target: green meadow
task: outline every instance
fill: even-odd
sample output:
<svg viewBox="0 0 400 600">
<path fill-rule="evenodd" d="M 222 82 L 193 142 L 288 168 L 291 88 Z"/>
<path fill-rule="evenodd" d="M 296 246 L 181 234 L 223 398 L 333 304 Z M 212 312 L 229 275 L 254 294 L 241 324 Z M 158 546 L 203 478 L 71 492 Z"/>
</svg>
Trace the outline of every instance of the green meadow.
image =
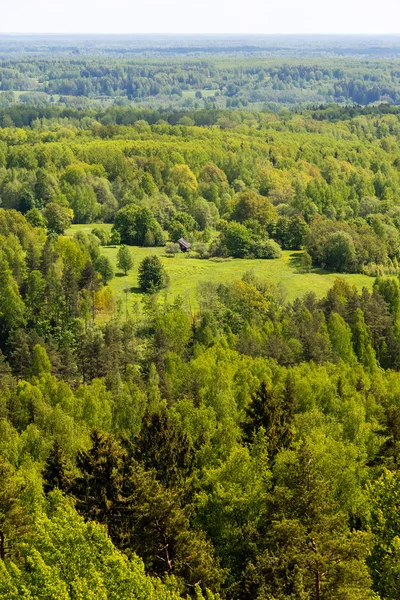
<svg viewBox="0 0 400 600">
<path fill-rule="evenodd" d="M 374 278 L 359 274 L 346 274 L 328 273 L 316 268 L 310 273 L 304 273 L 300 271 L 299 266 L 300 252 L 284 251 L 282 258 L 273 260 L 253 259 L 236 259 L 226 260 L 222 262 L 193 258 L 186 254 L 180 253 L 174 257 L 170 257 L 165 254 L 164 248 L 133 247 L 129 248 L 134 260 L 134 269 L 125 276 L 116 267 L 118 247 L 101 247 L 102 253 L 110 259 L 115 269 L 115 276 L 110 284 L 117 297 L 125 300 L 125 290 L 129 290 L 128 295 L 128 304 L 131 308 L 142 296 L 137 284 L 138 267 L 145 256 L 155 254 L 159 256 L 170 279 L 170 284 L 165 294 L 170 301 L 181 296 L 190 308 L 195 310 L 198 306 L 197 293 L 199 284 L 206 281 L 212 281 L 218 283 L 227 283 L 241 278 L 245 272 L 252 270 L 258 278 L 267 279 L 280 286 L 284 298 L 288 301 L 292 301 L 296 298 L 312 291 L 319 297 L 324 296 L 337 278 L 341 277 L 360 290 L 364 287 L 372 289 Z M 77 231 L 83 231 L 89 233 L 95 227 L 111 229 L 112 225 L 87 225 L 73 225 L 66 233 L 71 236 Z"/>
</svg>

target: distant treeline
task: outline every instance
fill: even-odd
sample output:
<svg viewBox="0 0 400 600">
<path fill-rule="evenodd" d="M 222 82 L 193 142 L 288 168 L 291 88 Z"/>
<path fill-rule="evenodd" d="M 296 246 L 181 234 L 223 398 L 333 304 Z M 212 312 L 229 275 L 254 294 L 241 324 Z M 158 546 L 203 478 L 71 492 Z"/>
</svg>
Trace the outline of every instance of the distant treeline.
<svg viewBox="0 0 400 600">
<path fill-rule="evenodd" d="M 187 108 L 239 108 L 249 106 L 259 109 L 269 103 L 281 105 L 334 102 L 368 104 L 382 101 L 400 105 L 400 63 L 396 60 L 370 57 L 366 58 L 310 58 L 307 52 L 295 58 L 262 58 L 256 53 L 249 58 L 250 46 L 236 48 L 247 57 L 229 55 L 231 48 L 211 46 L 199 53 L 199 48 L 180 48 L 165 48 L 160 56 L 118 57 L 111 49 L 106 57 L 78 54 L 55 59 L 48 50 L 38 56 L 4 56 L 0 64 L 0 107 L 17 102 L 39 104 L 48 103 L 86 104 L 92 102 L 133 103 L 158 107 L 181 106 Z M 140 48 L 133 48 L 133 55 L 140 52 Z"/>
</svg>

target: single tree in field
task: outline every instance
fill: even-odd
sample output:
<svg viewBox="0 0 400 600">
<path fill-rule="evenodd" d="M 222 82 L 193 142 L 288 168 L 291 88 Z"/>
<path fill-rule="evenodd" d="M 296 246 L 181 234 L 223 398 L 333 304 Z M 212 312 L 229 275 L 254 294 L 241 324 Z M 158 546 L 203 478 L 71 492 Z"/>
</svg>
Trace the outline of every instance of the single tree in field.
<svg viewBox="0 0 400 600">
<path fill-rule="evenodd" d="M 151 293 L 159 290 L 167 286 L 168 282 L 168 278 L 160 259 L 156 256 L 146 256 L 141 263 L 139 269 L 139 285 L 142 291 Z"/>
<path fill-rule="evenodd" d="M 123 245 L 119 249 L 117 255 L 117 266 L 123 271 L 125 275 L 133 268 L 133 260 L 129 250 L 127 246 Z"/>
</svg>

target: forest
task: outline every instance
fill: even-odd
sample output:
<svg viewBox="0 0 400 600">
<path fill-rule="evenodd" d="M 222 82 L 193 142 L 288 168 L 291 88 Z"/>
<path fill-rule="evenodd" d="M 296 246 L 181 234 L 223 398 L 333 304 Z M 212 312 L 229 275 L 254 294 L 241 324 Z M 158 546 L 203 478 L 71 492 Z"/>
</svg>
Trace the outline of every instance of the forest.
<svg viewBox="0 0 400 600">
<path fill-rule="evenodd" d="M 292 110 L 210 107 L 63 106 L 59 103 L 13 102 L 0 108 L 0 600 L 399 600 L 400 581 L 400 149 L 400 109 L 390 104 L 348 107 L 323 103 Z M 170 291 L 170 265 L 192 264 L 205 274 L 196 287 L 196 306 Z M 277 278 L 268 277 L 269 264 L 279 273 L 282 256 L 292 259 L 305 288 L 298 297 L 287 294 Z M 212 273 L 223 266 L 241 268 L 241 275 L 218 280 Z M 312 283 L 328 274 L 334 283 L 322 293 Z M 184 256 L 177 242 L 183 238 L 191 247 Z"/>
<path fill-rule="evenodd" d="M 277 111 L 284 106 L 295 107 L 331 103 L 368 105 L 375 102 L 400 105 L 399 81 L 400 38 L 396 36 L 179 36 L 5 36 L 0 36 L 0 108 L 16 104 L 70 106 L 79 108 L 106 107 L 110 105 L 166 109 L 242 109 L 248 107 L 255 110 L 270 109 Z"/>
</svg>

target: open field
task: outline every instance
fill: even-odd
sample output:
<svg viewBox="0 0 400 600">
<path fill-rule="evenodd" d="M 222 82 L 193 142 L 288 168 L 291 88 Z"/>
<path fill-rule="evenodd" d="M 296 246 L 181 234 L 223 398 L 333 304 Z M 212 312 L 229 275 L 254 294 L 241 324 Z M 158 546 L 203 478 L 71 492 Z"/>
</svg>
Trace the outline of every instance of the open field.
<svg viewBox="0 0 400 600">
<path fill-rule="evenodd" d="M 187 98 L 195 99 L 196 90 L 182 90 L 182 97 L 186 99 Z M 216 91 L 220 91 L 216 89 L 211 90 L 207 89 L 204 89 L 200 90 L 202 94 L 202 97 L 205 98 L 214 96 Z"/>
<path fill-rule="evenodd" d="M 124 290 L 129 289 L 128 305 L 132 306 L 142 295 L 138 288 L 137 277 L 139 264 L 145 256 L 155 254 L 160 257 L 170 278 L 170 284 L 167 294 L 170 301 L 180 295 L 192 309 L 198 308 L 197 293 L 198 285 L 204 281 L 229 282 L 240 279 L 246 271 L 253 270 L 257 277 L 270 279 L 274 283 L 280 285 L 285 299 L 292 301 L 310 291 L 314 291 L 318 297 L 322 297 L 329 290 L 336 278 L 341 277 L 361 290 L 364 286 L 371 290 L 375 278 L 359 274 L 347 274 L 325 273 L 318 268 L 307 274 L 299 272 L 298 263 L 301 252 L 284 251 L 281 259 L 270 260 L 254 259 L 235 259 L 222 262 L 192 258 L 188 255 L 180 253 L 173 257 L 166 256 L 163 248 L 130 247 L 130 251 L 134 260 L 134 269 L 126 276 L 119 272 L 116 266 L 116 258 L 119 247 L 102 247 L 102 253 L 110 259 L 115 269 L 116 275 L 110 284 L 115 293 L 117 298 L 124 298 Z M 70 235 L 77 231 L 84 231 L 88 233 L 96 226 L 109 229 L 112 225 L 73 225 L 66 233 Z"/>
</svg>

